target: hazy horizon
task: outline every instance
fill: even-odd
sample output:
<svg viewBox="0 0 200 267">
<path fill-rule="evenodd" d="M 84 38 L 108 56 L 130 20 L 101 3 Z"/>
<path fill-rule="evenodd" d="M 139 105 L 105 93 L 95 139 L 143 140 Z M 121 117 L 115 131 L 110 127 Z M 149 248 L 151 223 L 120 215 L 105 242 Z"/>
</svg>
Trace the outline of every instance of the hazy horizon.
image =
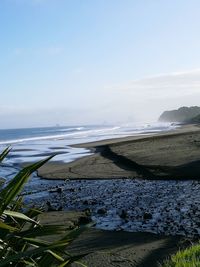
<svg viewBox="0 0 200 267">
<path fill-rule="evenodd" d="M 0 22 L 2 26 L 0 30 L 1 37 L 0 50 L 0 84 L 1 94 L 0 117 L 0 128 L 21 128 L 60 125 L 112 124 L 156 121 L 162 112 L 166 110 L 176 109 L 182 106 L 198 106 L 200 102 L 200 40 L 199 33 L 200 21 L 199 14 L 200 2 L 196 0 L 143 1 L 122 0 L 96 1 L 88 0 L 84 1 L 78 0 L 69 1 L 59 0 L 2 0 L 0 4 L 1 11 Z"/>
</svg>

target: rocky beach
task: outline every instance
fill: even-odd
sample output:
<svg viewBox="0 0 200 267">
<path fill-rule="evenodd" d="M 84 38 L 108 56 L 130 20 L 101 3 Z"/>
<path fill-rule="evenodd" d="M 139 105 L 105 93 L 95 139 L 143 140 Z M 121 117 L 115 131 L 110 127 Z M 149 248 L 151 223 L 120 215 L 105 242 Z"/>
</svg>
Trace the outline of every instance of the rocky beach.
<svg viewBox="0 0 200 267">
<path fill-rule="evenodd" d="M 200 166 L 199 162 L 200 156 L 200 130 L 198 126 L 192 125 L 187 125 L 170 132 L 166 132 L 159 134 L 146 136 L 128 137 L 117 140 L 109 140 L 75 146 L 84 147 L 92 150 L 94 154 L 80 159 L 69 164 L 55 163 L 49 163 L 44 166 L 38 171 L 38 175 L 50 181 L 60 178 L 60 184 L 59 189 L 49 190 L 47 198 L 57 210 L 61 205 L 64 210 L 80 210 L 89 209 L 97 229 L 116 230 L 116 231 L 149 232 L 159 234 L 193 237 L 200 235 L 200 219 L 199 221 L 200 210 L 199 206 L 200 200 Z M 38 198 L 33 195 L 34 200 Z M 66 180 L 62 184 L 61 180 Z"/>
<path fill-rule="evenodd" d="M 104 266 L 149 266 L 145 260 L 142 265 L 141 260 L 147 257 L 146 253 L 153 255 L 155 251 L 165 249 L 166 255 L 153 257 L 151 266 L 157 266 L 157 262 L 162 260 L 167 255 L 179 249 L 186 240 L 192 241 L 200 236 L 200 169 L 199 165 L 200 155 L 200 130 L 198 126 L 192 125 L 186 125 L 170 131 L 157 134 L 148 132 L 144 137 L 140 135 L 73 145 L 75 148 L 87 150 L 89 154 L 70 163 L 59 161 L 49 162 L 39 169 L 37 174 L 35 173 L 23 193 L 26 203 L 30 205 L 42 206 L 47 210 L 61 213 L 57 217 L 58 222 L 63 220 L 65 212 L 75 212 L 77 218 L 77 211 L 89 214 L 94 226 L 80 237 L 81 243 L 86 249 L 93 241 L 93 247 L 89 249 L 90 255 L 85 257 L 85 262 L 91 266 L 99 266 L 95 259 L 102 251 Z M 131 234 L 125 237 L 130 246 L 127 253 L 136 252 L 141 246 L 140 261 L 136 255 L 129 259 L 123 255 L 120 263 L 108 263 L 113 258 L 109 256 L 110 251 L 114 251 L 113 261 L 117 260 L 116 249 L 123 250 L 125 242 L 119 242 L 127 233 Z M 8 178 L 13 176 L 13 168 L 5 164 L 3 170 Z M 75 242 L 71 249 L 75 253 L 80 250 L 79 245 Z M 114 243 L 112 247 L 107 245 L 108 238 L 111 234 Z M 51 212 L 47 212 L 46 218 L 50 220 Z M 19 168 L 19 164 L 14 167 Z"/>
</svg>

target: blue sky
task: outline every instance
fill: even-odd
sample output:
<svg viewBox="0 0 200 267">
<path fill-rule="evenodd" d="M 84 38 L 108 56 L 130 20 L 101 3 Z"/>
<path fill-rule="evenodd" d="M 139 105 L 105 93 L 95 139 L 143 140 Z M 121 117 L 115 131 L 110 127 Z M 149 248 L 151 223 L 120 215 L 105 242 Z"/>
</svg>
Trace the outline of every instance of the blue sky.
<svg viewBox="0 0 200 267">
<path fill-rule="evenodd" d="M 0 85 L 1 97 L 0 114 L 1 128 L 24 127 L 60 124 L 80 124 L 109 122 L 118 123 L 141 120 L 145 121 L 156 120 L 162 110 L 179 107 L 181 105 L 198 105 L 200 101 L 200 18 L 199 14 L 200 6 L 200 1 L 196 0 L 95 0 L 0 0 Z"/>
</svg>

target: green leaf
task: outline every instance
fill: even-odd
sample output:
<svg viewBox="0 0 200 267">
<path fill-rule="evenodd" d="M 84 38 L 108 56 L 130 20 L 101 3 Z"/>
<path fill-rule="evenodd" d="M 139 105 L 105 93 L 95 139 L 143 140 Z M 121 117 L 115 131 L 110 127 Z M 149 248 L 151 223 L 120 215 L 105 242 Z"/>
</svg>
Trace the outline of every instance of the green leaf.
<svg viewBox="0 0 200 267">
<path fill-rule="evenodd" d="M 44 225 L 40 226 L 37 226 L 33 228 L 19 232 L 18 235 L 20 237 L 29 237 L 31 238 L 39 236 L 43 236 L 54 235 L 61 234 L 66 231 L 65 230 L 64 226 L 56 225 Z"/>
<path fill-rule="evenodd" d="M 24 260 L 21 262 L 27 265 L 25 266 L 29 266 L 36 267 L 39 266 L 35 263 L 30 261 Z"/>
<path fill-rule="evenodd" d="M 70 265 L 68 264 L 71 264 L 69 259 L 67 260 L 58 266 L 59 267 L 65 267 Z"/>
<path fill-rule="evenodd" d="M 19 229 L 16 228 L 11 226 L 9 226 L 9 225 L 5 223 L 0 221 L 0 229 L 8 230 L 12 232 L 13 232 Z"/>
<path fill-rule="evenodd" d="M 91 227 L 92 224 L 93 226 L 93 223 L 89 224 L 88 224 L 75 229 L 70 231 L 71 232 L 69 232 L 64 236 L 60 239 L 60 241 L 65 240 L 66 240 L 70 241 L 75 239 L 76 238 L 83 232 L 87 229 Z"/>
<path fill-rule="evenodd" d="M 33 258 L 34 256 L 38 256 L 43 255 L 43 253 L 53 249 L 61 247 L 65 247 L 68 243 L 69 242 L 59 242 L 61 243 L 54 244 L 47 247 L 41 247 L 34 249 L 23 252 L 18 252 L 17 254 L 10 256 L 7 258 L 0 261 L 0 267 L 5 266 L 9 266 L 7 265 L 11 262 L 15 262 L 22 259 L 26 259 L 30 257 Z"/>
<path fill-rule="evenodd" d="M 10 263 L 11 262 L 15 262 L 21 260 L 23 257 L 23 259 L 27 259 L 31 257 L 33 257 L 37 255 L 38 256 L 44 253 L 47 249 L 43 247 L 35 249 L 32 250 L 29 250 L 24 252 L 20 252 L 16 254 L 12 255 L 11 255 L 8 257 L 4 259 L 1 259 L 0 263 L 0 267 L 4 266 L 8 266 Z"/>
<path fill-rule="evenodd" d="M 76 261 L 74 262 L 83 267 L 89 267 L 81 262 L 77 261 Z"/>
<path fill-rule="evenodd" d="M 31 174 L 43 165 L 48 161 L 56 155 L 52 155 L 44 160 L 40 161 L 22 169 L 13 179 L 0 193 L 0 202 L 1 200 L 0 207 L 0 214 L 2 214 L 5 209 L 20 192 L 27 181 Z"/>
<path fill-rule="evenodd" d="M 40 267 L 56 265 L 61 264 L 60 267 L 69 266 L 74 262 L 76 262 L 85 267 L 85 265 L 76 261 L 88 254 L 74 256 L 74 257 L 67 253 L 66 248 L 86 227 L 82 227 L 67 233 L 68 228 L 62 225 L 40 225 L 36 220 L 37 216 L 42 212 L 37 210 L 28 208 L 25 214 L 19 211 L 23 208 L 23 203 L 22 199 L 19 195 L 24 185 L 28 180 L 31 174 L 53 157 L 54 155 L 44 160 L 38 162 L 26 167 L 15 176 L 10 183 L 5 186 L 0 193 L 0 214 L 1 218 L 0 223 L 0 239 L 1 243 L 0 254 L 0 267 L 2 266 L 8 267 L 11 262 L 13 266 L 27 266 Z M 49 242 L 41 239 L 45 236 L 58 235 L 61 234 L 65 236 L 53 242 Z M 2 152 L 0 156 L 0 162 L 7 156 L 10 150 L 9 147 Z"/>
<path fill-rule="evenodd" d="M 51 254 L 53 257 L 59 261 L 64 262 L 64 258 L 59 255 L 51 250 L 47 250 L 47 252 Z"/>
<path fill-rule="evenodd" d="M 51 243 L 47 241 L 42 240 L 34 238 L 24 238 L 22 239 L 33 245 L 39 246 L 43 246 L 46 247 L 44 246 L 48 247 Z"/>
<path fill-rule="evenodd" d="M 39 223 L 32 219 L 22 213 L 14 211 L 6 210 L 4 210 L 3 214 L 5 214 L 5 215 L 20 219 L 36 224 L 40 224 Z"/>
<path fill-rule="evenodd" d="M 11 149 L 12 148 L 8 147 L 0 154 L 0 163 L 4 160 L 9 153 Z"/>
</svg>

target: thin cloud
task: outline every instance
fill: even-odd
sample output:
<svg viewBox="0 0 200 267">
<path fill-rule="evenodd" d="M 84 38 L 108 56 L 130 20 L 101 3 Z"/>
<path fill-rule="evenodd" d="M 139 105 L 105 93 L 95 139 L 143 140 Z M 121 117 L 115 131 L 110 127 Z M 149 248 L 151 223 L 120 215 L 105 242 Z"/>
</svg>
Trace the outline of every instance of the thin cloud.
<svg viewBox="0 0 200 267">
<path fill-rule="evenodd" d="M 60 45 L 48 45 L 50 46 L 42 47 L 37 47 L 29 48 L 17 47 L 13 49 L 13 54 L 16 56 L 20 56 L 25 54 L 28 55 L 35 55 L 44 56 L 48 55 L 51 56 L 56 56 L 60 55 L 64 53 L 64 46 Z"/>
<path fill-rule="evenodd" d="M 125 93 L 137 96 L 142 96 L 144 97 L 149 96 L 157 98 L 163 98 L 177 96 L 180 94 L 185 96 L 193 94 L 200 94 L 200 69 L 191 70 L 182 72 L 177 72 L 146 77 L 147 78 L 131 81 L 123 85 L 118 86 L 110 87 L 111 90 L 122 91 Z"/>
<path fill-rule="evenodd" d="M 121 85 L 106 87 L 102 90 L 102 103 L 106 94 L 106 99 L 107 113 L 104 117 L 120 118 L 123 122 L 132 115 L 137 121 L 142 120 L 146 121 L 153 120 L 155 121 L 164 110 L 173 109 L 183 106 L 188 106 L 199 105 L 200 101 L 200 69 L 196 69 L 187 71 L 162 74 L 146 77 L 142 79 L 131 81 Z"/>
<path fill-rule="evenodd" d="M 11 3 L 22 4 L 27 4 L 31 5 L 29 4 L 34 5 L 43 4 L 48 2 L 50 0 L 46 1 L 48 0 L 10 0 Z"/>
<path fill-rule="evenodd" d="M 44 51 L 45 52 L 50 55 L 59 55 L 63 53 L 64 49 L 64 47 L 60 45 L 56 45 L 54 46 L 50 46 L 43 49 Z"/>
</svg>

